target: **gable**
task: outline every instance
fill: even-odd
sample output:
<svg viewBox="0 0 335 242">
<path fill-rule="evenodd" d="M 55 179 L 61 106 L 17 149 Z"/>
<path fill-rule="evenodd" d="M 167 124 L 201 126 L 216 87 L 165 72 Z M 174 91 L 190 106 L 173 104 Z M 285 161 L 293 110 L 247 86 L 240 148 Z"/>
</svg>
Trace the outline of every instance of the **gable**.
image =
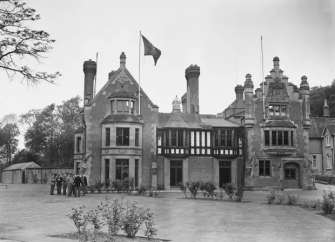
<svg viewBox="0 0 335 242">
<path fill-rule="evenodd" d="M 118 84 L 117 83 L 117 81 L 122 80 L 129 83 L 129 89 L 130 89 L 134 90 L 134 94 L 138 97 L 138 93 L 139 85 L 130 73 L 126 68 L 122 69 L 123 68 L 120 68 L 116 71 L 115 71 L 108 81 L 95 96 L 90 102 L 89 105 L 93 105 L 103 94 L 106 94 L 106 90 L 107 90 L 109 86 Z M 158 108 L 158 106 L 153 103 L 146 94 L 142 88 L 141 88 L 140 92 L 142 97 L 146 100 L 151 107 L 152 108 Z"/>
</svg>

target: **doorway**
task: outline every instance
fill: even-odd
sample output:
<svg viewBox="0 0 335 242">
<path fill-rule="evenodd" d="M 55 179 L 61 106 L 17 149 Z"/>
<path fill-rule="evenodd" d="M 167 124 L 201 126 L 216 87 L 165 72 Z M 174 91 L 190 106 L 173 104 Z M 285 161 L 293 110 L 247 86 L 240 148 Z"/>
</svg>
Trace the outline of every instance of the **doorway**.
<svg viewBox="0 0 335 242">
<path fill-rule="evenodd" d="M 22 171 L 22 184 L 25 184 L 25 171 Z"/>
<path fill-rule="evenodd" d="M 174 160 L 170 161 L 170 185 L 171 187 L 176 186 L 181 182 L 183 181 L 182 172 L 183 174 L 182 165 L 182 161 L 180 160 Z"/>
<path fill-rule="evenodd" d="M 224 185 L 231 182 L 231 161 L 219 161 L 219 185 L 221 188 L 223 184 Z"/>
<path fill-rule="evenodd" d="M 301 188 L 300 181 L 300 171 L 299 166 L 297 163 L 292 162 L 284 164 L 283 170 L 284 174 L 283 187 L 284 189 L 291 188 Z"/>
</svg>

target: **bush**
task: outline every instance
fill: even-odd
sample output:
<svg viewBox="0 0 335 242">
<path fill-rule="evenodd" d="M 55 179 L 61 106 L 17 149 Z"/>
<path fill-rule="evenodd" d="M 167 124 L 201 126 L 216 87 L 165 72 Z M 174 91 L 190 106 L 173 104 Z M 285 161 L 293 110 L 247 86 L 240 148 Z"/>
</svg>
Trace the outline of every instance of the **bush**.
<svg viewBox="0 0 335 242">
<path fill-rule="evenodd" d="M 154 228 L 155 223 L 154 222 L 153 213 L 150 213 L 150 209 L 145 209 L 138 207 L 136 202 L 126 202 L 126 207 L 124 208 L 123 196 L 120 201 L 118 199 L 111 201 L 108 198 L 98 206 L 98 210 L 92 210 L 88 211 L 87 215 L 83 215 L 83 210 L 84 206 L 79 208 L 79 210 L 73 208 L 72 214 L 66 215 L 74 222 L 79 234 L 79 237 L 85 241 L 95 242 L 97 238 L 97 235 L 102 228 L 106 225 L 108 229 L 109 241 L 114 241 L 114 236 L 121 230 L 126 233 L 128 237 L 134 237 L 141 228 L 148 240 L 157 234 L 157 229 Z M 89 228 L 87 229 L 89 224 L 93 229 L 93 234 Z"/>
<path fill-rule="evenodd" d="M 291 193 L 286 193 L 286 195 L 288 199 L 287 204 L 290 205 L 295 205 L 297 203 L 300 196 L 296 196 L 289 194 Z"/>
<path fill-rule="evenodd" d="M 273 204 L 277 195 L 276 195 L 274 190 L 271 190 L 270 194 L 267 196 L 266 197 L 266 202 L 269 204 Z"/>
<path fill-rule="evenodd" d="M 95 185 L 94 186 L 96 190 L 98 190 L 99 193 L 101 193 L 101 189 L 103 188 L 104 184 L 103 182 L 99 181 L 96 180 Z"/>
<path fill-rule="evenodd" d="M 228 183 L 226 185 L 225 183 L 222 187 L 228 196 L 228 200 L 232 201 L 233 200 L 233 196 L 235 193 L 236 188 L 232 185 L 234 184 Z"/>
<path fill-rule="evenodd" d="M 187 199 L 187 193 L 186 195 L 187 189 L 187 185 L 182 182 L 178 183 L 178 185 L 180 189 L 184 194 Z"/>
<path fill-rule="evenodd" d="M 237 202 L 241 202 L 243 197 L 244 190 L 242 186 L 238 186 L 234 193 L 234 201 Z"/>
<path fill-rule="evenodd" d="M 135 182 L 134 178 L 127 178 L 129 177 L 125 178 L 126 179 L 122 180 L 122 190 L 126 192 L 132 191 L 134 190 L 134 186 Z"/>
<path fill-rule="evenodd" d="M 324 189 L 322 197 L 324 197 L 323 198 L 321 202 L 321 207 L 324 214 L 329 214 L 333 213 L 335 205 L 335 192 L 330 189 L 326 192 Z"/>
<path fill-rule="evenodd" d="M 213 181 L 205 181 L 207 182 L 202 182 L 200 188 L 203 192 L 204 197 L 207 198 L 212 198 L 212 199 L 216 197 L 216 192 L 215 194 L 216 187 Z"/>
<path fill-rule="evenodd" d="M 83 209 L 86 207 L 84 206 L 80 207 L 79 208 L 79 209 L 72 208 L 72 213 L 67 215 L 66 216 L 73 221 L 78 231 L 79 236 L 80 235 L 84 233 L 86 229 L 87 223 L 87 222 L 84 215 L 83 214 Z"/>
<path fill-rule="evenodd" d="M 138 193 L 141 197 L 141 195 L 146 195 L 147 191 L 147 187 L 145 187 L 145 186 L 141 184 L 139 188 L 138 189 Z"/>
<path fill-rule="evenodd" d="M 115 191 L 119 193 L 122 191 L 123 186 L 122 181 L 118 180 L 113 180 L 115 181 L 112 181 L 111 185 L 112 187 L 114 193 Z"/>
<path fill-rule="evenodd" d="M 191 197 L 193 198 L 197 198 L 196 197 L 198 193 L 198 189 L 199 190 L 202 184 L 202 182 L 200 181 L 194 180 L 190 180 L 192 181 L 187 181 L 186 184 L 188 188 L 191 193 Z"/>
<path fill-rule="evenodd" d="M 276 195 L 276 196 L 278 199 L 277 205 L 278 204 L 284 205 L 285 203 L 285 196 L 286 198 L 285 194 L 280 195 L 281 194 Z"/>
<path fill-rule="evenodd" d="M 322 201 L 319 199 L 315 200 L 317 199 L 307 202 L 304 203 L 303 207 L 314 210 L 321 210 L 322 208 Z"/>
</svg>

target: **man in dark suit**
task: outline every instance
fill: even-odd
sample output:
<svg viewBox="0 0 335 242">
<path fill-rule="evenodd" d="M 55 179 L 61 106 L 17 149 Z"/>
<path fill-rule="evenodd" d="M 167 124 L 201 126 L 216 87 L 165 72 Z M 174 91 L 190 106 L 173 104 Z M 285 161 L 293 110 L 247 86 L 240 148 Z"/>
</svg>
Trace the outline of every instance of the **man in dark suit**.
<svg viewBox="0 0 335 242">
<path fill-rule="evenodd" d="M 75 185 L 75 197 L 78 197 L 76 196 L 80 197 L 80 187 L 82 184 L 83 183 L 81 178 L 78 173 L 75 177 L 74 181 Z"/>
<path fill-rule="evenodd" d="M 81 176 L 82 182 L 82 186 L 83 196 L 85 196 L 86 192 L 87 183 L 87 179 L 85 175 L 82 174 Z"/>
</svg>

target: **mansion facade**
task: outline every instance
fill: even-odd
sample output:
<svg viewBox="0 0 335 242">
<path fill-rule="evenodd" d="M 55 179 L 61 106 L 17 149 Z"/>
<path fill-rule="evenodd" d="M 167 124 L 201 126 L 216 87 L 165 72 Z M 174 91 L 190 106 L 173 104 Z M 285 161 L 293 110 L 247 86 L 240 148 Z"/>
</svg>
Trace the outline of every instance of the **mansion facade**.
<svg viewBox="0 0 335 242">
<path fill-rule="evenodd" d="M 159 109 L 141 89 L 140 94 L 138 84 L 126 67 L 126 57 L 123 52 L 120 57 L 120 68 L 109 73 L 108 81 L 97 94 L 93 96 L 93 85 L 96 72 L 96 63 L 90 60 L 84 62 L 84 71 L 85 75 L 84 92 L 83 126 L 75 132 L 75 159 L 74 168 L 77 173 L 84 172 L 88 177 L 90 186 L 96 182 L 134 177 L 136 186 L 149 184 L 153 189 L 167 190 L 177 187 L 178 183 L 196 179 L 213 181 L 219 186 L 228 182 L 244 186 L 249 189 L 278 188 L 293 188 L 312 189 L 311 163 L 309 151 L 309 131 L 312 123 L 309 117 L 309 88 L 306 76 L 302 77 L 300 88 L 292 84 L 279 68 L 279 58 L 274 58 L 274 68 L 263 84 L 265 97 L 263 102 L 263 89 L 253 90 L 254 86 L 249 73 L 243 86 L 238 85 L 235 89 L 236 99 L 225 111 L 218 115 L 200 114 L 199 85 L 200 68 L 196 65 L 189 66 L 185 71 L 187 90 L 180 100 L 176 97 L 172 104 L 172 113 L 160 113 Z"/>
</svg>

